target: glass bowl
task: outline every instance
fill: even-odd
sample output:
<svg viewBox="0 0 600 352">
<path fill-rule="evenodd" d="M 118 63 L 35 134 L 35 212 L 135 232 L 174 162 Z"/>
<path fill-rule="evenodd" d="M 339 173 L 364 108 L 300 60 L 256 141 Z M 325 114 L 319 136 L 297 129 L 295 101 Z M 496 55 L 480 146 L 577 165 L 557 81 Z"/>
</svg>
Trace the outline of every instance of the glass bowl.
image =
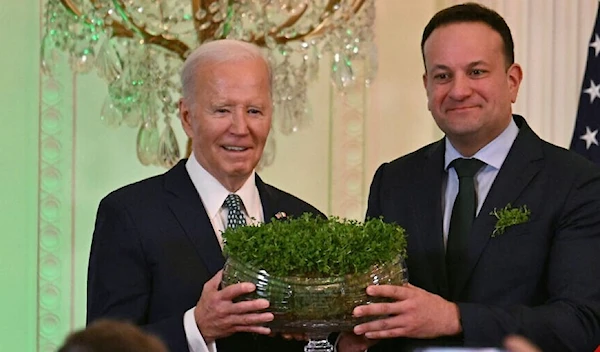
<svg viewBox="0 0 600 352">
<path fill-rule="evenodd" d="M 286 277 L 277 277 L 269 275 L 266 271 L 255 268 L 229 257 L 225 263 L 222 282 L 223 287 L 242 282 L 253 282 L 256 286 L 256 291 L 240 297 L 239 300 L 246 300 L 262 298 L 266 299 L 271 303 L 267 311 L 274 314 L 274 320 L 266 325 L 274 332 L 287 333 L 300 333 L 312 336 L 326 337 L 330 332 L 351 331 L 354 326 L 363 322 L 378 318 L 374 317 L 354 318 L 351 313 L 356 306 L 387 301 L 382 298 L 366 295 L 366 287 L 370 285 L 402 285 L 408 282 L 408 272 L 403 258 L 399 256 L 396 260 L 388 263 L 374 266 L 366 273 L 352 274 L 334 277 L 321 278 L 299 277 L 294 276 Z"/>
</svg>

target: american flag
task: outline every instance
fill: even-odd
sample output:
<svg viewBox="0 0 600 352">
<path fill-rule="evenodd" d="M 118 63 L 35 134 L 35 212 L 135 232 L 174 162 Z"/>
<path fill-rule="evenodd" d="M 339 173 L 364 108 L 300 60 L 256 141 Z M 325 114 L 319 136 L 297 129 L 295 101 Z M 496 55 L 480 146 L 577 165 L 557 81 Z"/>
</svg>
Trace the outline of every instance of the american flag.
<svg viewBox="0 0 600 352">
<path fill-rule="evenodd" d="M 600 165 L 600 150 L 598 133 L 600 129 L 600 3 L 594 28 L 589 45 L 586 68 L 583 81 L 573 137 L 571 142 L 570 149 L 582 155 Z"/>
</svg>

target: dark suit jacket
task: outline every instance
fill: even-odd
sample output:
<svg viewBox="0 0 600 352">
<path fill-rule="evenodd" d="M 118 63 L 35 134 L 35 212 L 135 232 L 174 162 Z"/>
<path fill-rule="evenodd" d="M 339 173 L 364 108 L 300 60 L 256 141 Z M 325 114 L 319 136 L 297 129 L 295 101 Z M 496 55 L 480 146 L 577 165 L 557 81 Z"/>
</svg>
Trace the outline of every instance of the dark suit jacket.
<svg viewBox="0 0 600 352">
<path fill-rule="evenodd" d="M 463 334 L 452 339 L 433 341 L 398 340 L 381 343 L 380 349 L 391 346 L 397 351 L 411 345 L 454 344 L 470 346 L 498 346 L 507 333 L 518 333 L 530 338 L 545 351 L 592 351 L 600 342 L 600 171 L 598 167 L 573 153 L 543 141 L 531 130 L 522 117 L 514 115 L 520 131 L 475 220 L 470 234 L 467 263 L 457 281 L 455 292 L 449 292 L 445 269 L 441 205 L 445 146 L 442 140 L 379 167 L 371 184 L 367 217 L 383 217 L 404 227 L 408 234 L 408 260 L 409 280 L 412 284 L 457 303 L 460 310 Z M 530 222 L 509 227 L 503 234 L 491 237 L 497 219 L 489 213 L 510 203 L 515 207 L 526 205 L 531 211 Z"/>
<path fill-rule="evenodd" d="M 195 188 L 186 170 L 184 159 L 165 174 L 144 180 L 124 187 L 108 195 L 100 203 L 92 242 L 88 273 L 87 322 L 103 317 L 125 319 L 133 322 L 158 335 L 165 341 L 172 352 L 188 351 L 183 324 L 183 314 L 189 309 L 195 306 L 202 292 L 204 283 L 223 267 L 224 259 L 213 228 Z M 308 203 L 263 182 L 257 175 L 256 182 L 264 212 L 264 218 L 267 222 L 280 211 L 296 216 L 306 212 L 323 215 Z M 218 352 L 237 351 L 301 351 L 304 343 L 238 333 L 228 338 L 217 340 Z"/>
</svg>

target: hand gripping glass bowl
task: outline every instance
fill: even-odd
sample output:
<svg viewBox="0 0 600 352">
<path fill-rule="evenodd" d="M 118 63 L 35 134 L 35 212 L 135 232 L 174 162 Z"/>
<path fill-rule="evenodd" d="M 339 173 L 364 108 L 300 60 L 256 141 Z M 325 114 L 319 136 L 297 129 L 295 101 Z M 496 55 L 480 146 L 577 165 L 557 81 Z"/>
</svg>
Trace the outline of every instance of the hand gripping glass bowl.
<svg viewBox="0 0 600 352">
<path fill-rule="evenodd" d="M 274 320 L 267 324 L 273 332 L 305 334 L 310 338 L 303 351 L 308 352 L 333 351 L 333 347 L 326 338 L 332 332 L 351 331 L 355 325 L 377 318 L 373 317 L 356 318 L 352 316 L 353 309 L 359 305 L 387 301 L 383 298 L 368 296 L 365 288 L 370 285 L 402 285 L 408 283 L 408 274 L 404 259 L 400 255 L 394 260 L 388 263 L 373 266 L 365 273 L 323 278 L 295 277 L 277 277 L 269 275 L 266 271 L 257 269 L 229 257 L 224 267 L 222 286 L 224 287 L 241 282 L 253 282 L 256 286 L 256 291 L 239 298 L 247 300 L 262 298 L 267 299 L 270 303 L 268 311 L 274 314 Z"/>
</svg>

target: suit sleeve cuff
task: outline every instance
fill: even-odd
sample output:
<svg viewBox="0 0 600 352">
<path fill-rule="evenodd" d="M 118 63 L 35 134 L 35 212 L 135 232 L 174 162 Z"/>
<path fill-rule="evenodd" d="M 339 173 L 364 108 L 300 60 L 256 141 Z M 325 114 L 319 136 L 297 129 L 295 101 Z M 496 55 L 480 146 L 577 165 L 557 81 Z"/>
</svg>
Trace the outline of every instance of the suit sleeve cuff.
<svg viewBox="0 0 600 352">
<path fill-rule="evenodd" d="M 195 307 L 194 307 L 185 312 L 183 320 L 184 328 L 189 350 L 191 352 L 217 352 L 216 344 L 215 340 L 207 345 L 197 326 L 194 317 Z"/>
</svg>

